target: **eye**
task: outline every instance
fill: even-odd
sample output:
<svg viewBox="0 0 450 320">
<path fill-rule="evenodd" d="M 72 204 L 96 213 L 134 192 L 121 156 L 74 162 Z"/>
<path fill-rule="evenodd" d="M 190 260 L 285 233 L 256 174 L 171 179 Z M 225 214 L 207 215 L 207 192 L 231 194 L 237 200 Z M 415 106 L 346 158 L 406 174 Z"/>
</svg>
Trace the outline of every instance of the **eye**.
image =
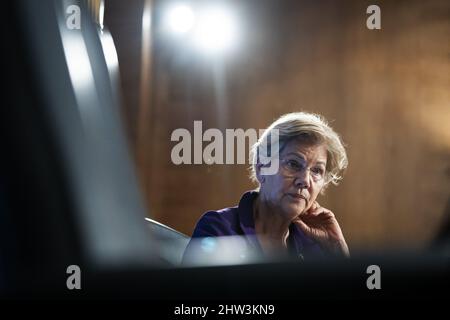
<svg viewBox="0 0 450 320">
<path fill-rule="evenodd" d="M 295 170 L 300 170 L 302 167 L 300 163 L 294 160 L 288 160 L 287 163 L 288 167 Z"/>
<path fill-rule="evenodd" d="M 312 169 L 313 174 L 317 175 L 318 176 L 322 176 L 324 174 L 324 170 L 322 168 L 318 167 Z"/>
</svg>

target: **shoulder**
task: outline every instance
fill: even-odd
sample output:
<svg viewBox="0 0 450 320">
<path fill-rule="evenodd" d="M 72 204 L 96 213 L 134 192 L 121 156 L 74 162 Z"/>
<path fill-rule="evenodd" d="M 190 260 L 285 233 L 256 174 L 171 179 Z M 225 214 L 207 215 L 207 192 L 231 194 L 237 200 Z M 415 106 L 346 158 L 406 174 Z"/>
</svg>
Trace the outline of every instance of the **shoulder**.
<svg viewBox="0 0 450 320">
<path fill-rule="evenodd" d="M 203 214 L 197 223 L 194 231 L 192 236 L 193 238 L 200 237 L 217 236 L 221 236 L 234 235 L 239 234 L 239 226 L 238 207 L 233 207 L 215 211 L 209 211 Z"/>
</svg>

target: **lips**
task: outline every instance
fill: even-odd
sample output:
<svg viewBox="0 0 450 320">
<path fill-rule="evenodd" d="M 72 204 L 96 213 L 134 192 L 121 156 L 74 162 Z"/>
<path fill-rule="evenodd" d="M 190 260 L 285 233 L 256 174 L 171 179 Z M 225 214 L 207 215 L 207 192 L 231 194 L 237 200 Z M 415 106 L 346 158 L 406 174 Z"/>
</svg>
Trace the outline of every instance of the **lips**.
<svg viewBox="0 0 450 320">
<path fill-rule="evenodd" d="M 293 193 L 289 193 L 290 196 L 298 200 L 302 200 L 301 199 L 305 200 L 306 203 L 307 201 L 306 197 L 300 194 Z"/>
</svg>

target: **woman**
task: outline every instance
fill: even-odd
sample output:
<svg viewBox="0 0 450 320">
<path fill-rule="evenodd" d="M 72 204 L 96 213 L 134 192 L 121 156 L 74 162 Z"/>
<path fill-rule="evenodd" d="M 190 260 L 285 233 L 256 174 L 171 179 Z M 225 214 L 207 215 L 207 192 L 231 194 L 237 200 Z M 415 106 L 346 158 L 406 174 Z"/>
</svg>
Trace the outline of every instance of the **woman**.
<svg viewBox="0 0 450 320">
<path fill-rule="evenodd" d="M 323 193 L 330 183 L 337 184 L 343 171 L 347 166 L 347 156 L 342 142 L 338 134 L 318 115 L 301 112 L 284 115 L 272 123 L 252 148 L 253 163 L 251 170 L 252 179 L 259 184 L 258 190 L 246 192 L 242 197 L 238 206 L 205 213 L 197 223 L 192 238 L 238 235 L 244 235 L 250 247 L 269 256 L 283 252 L 290 253 L 302 258 L 332 254 L 349 256 L 349 250 L 340 227 L 332 211 L 321 206 L 316 200 L 319 193 Z M 263 170 L 272 165 L 272 161 L 278 161 L 279 166 L 275 174 L 268 174 Z M 263 146 L 272 152 L 269 156 L 270 162 L 262 161 Z M 193 247 L 192 240 L 185 253 L 185 261 L 189 256 Z M 272 137 L 278 135 L 278 145 L 272 145 Z"/>
</svg>

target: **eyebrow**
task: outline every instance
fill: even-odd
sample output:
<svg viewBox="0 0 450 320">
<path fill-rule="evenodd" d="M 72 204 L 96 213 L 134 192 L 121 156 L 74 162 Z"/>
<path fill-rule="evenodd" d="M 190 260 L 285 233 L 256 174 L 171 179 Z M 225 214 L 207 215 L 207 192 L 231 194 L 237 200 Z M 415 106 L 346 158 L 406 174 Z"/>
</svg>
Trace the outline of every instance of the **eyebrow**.
<svg viewBox="0 0 450 320">
<path fill-rule="evenodd" d="M 291 152 L 286 155 L 287 156 L 292 155 L 302 159 L 302 160 L 306 160 L 304 155 L 292 152 Z M 326 166 L 326 162 L 321 161 L 317 161 L 316 164 L 318 164 Z"/>
</svg>

